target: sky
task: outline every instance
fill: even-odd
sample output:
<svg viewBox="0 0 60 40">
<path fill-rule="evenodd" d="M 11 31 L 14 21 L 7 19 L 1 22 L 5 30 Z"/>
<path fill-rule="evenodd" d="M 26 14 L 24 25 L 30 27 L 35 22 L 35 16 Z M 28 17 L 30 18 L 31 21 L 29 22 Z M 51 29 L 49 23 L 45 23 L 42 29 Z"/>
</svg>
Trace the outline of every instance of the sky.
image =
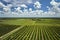
<svg viewBox="0 0 60 40">
<path fill-rule="evenodd" d="M 0 0 L 0 17 L 60 17 L 60 0 Z"/>
</svg>

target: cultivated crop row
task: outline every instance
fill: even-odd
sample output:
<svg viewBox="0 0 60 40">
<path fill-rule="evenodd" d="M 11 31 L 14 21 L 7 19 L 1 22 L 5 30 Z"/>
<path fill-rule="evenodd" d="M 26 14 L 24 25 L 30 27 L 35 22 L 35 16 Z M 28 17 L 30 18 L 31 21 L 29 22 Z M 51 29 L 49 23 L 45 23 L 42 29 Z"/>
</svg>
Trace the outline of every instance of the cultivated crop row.
<svg viewBox="0 0 60 40">
<path fill-rule="evenodd" d="M 60 29 L 60 26 L 45 26 L 41 25 L 43 26 L 39 25 L 27 25 L 17 31 L 15 32 L 11 35 L 4 39 L 2 40 L 60 40 L 60 31 L 59 33 Z"/>
</svg>

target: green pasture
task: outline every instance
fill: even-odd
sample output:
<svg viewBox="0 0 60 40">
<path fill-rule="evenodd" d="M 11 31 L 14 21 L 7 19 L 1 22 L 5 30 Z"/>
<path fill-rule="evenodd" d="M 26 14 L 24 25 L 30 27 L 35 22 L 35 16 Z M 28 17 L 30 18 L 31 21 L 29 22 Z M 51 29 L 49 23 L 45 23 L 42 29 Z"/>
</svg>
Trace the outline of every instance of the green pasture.
<svg viewBox="0 0 60 40">
<path fill-rule="evenodd" d="M 32 19 L 0 19 L 0 39 L 3 40 L 60 40 L 60 19 L 41 19 L 43 18 L 39 19 L 41 18 L 34 19 L 30 18 Z"/>
</svg>

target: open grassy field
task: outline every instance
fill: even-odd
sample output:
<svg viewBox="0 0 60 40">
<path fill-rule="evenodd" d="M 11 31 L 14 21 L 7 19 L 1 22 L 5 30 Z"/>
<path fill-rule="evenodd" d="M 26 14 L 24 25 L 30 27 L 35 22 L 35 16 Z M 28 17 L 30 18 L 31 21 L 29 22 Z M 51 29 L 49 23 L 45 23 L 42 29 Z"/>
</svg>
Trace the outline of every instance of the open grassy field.
<svg viewBox="0 0 60 40">
<path fill-rule="evenodd" d="M 0 19 L 0 40 L 60 40 L 60 19 L 48 19 L 46 18 L 47 19 L 43 18 L 45 19 L 41 18 L 42 19 L 39 18 L 35 19 L 37 18 L 33 19 L 32 18 L 30 19 Z"/>
</svg>

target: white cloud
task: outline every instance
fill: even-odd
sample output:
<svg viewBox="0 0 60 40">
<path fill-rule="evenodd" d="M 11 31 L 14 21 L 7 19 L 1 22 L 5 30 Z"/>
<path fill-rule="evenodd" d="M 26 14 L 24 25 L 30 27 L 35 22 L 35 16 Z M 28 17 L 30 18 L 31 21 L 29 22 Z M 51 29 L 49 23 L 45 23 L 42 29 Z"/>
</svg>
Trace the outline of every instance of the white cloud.
<svg viewBox="0 0 60 40">
<path fill-rule="evenodd" d="M 14 5 L 10 4 L 4 5 L 1 1 L 0 4 L 0 8 L 6 7 L 10 7 L 10 8 Z"/>
<path fill-rule="evenodd" d="M 21 4 L 20 7 L 26 8 L 28 7 L 24 4 Z"/>
<path fill-rule="evenodd" d="M 23 14 L 27 14 L 28 13 L 28 9 L 24 9 L 23 12 L 24 10 Z"/>
<path fill-rule="evenodd" d="M 7 7 L 4 7 L 3 10 L 4 14 L 9 14 L 11 11 L 11 9 Z"/>
<path fill-rule="evenodd" d="M 1 1 L 0 4 L 0 8 L 4 7 L 5 6 Z"/>
<path fill-rule="evenodd" d="M 60 3 L 60 2 L 58 3 L 59 2 L 55 2 L 55 0 L 53 0 L 49 3 L 53 6 L 51 9 L 53 11 L 57 13 L 60 13 L 60 7 L 59 9 Z"/>
<path fill-rule="evenodd" d="M 33 3 L 32 0 L 13 0 L 10 2 L 14 5 L 12 6 L 20 6 L 22 4 L 28 4 Z"/>
<path fill-rule="evenodd" d="M 7 8 L 8 7 L 10 8 L 14 6 L 11 4 L 7 4 Z"/>
<path fill-rule="evenodd" d="M 9 14 L 11 11 L 12 4 L 10 4 L 6 5 L 2 4 L 3 11 L 1 12 L 4 14 Z"/>
<path fill-rule="evenodd" d="M 18 11 L 22 8 L 18 7 L 14 10 Z"/>
<path fill-rule="evenodd" d="M 33 11 L 32 10 L 32 8 L 29 8 L 29 12 Z"/>
<path fill-rule="evenodd" d="M 12 4 L 4 5 L 1 1 L 0 3 L 0 8 L 3 8 L 3 13 L 9 13 L 7 12 L 11 11 Z"/>
<path fill-rule="evenodd" d="M 14 7 L 17 7 L 21 5 L 22 4 L 31 4 L 32 2 L 32 4 L 37 1 L 40 1 L 38 0 L 3 0 L 3 1 L 11 3 Z"/>
<path fill-rule="evenodd" d="M 32 0 L 28 0 L 27 2 L 29 3 L 33 3 Z"/>
<path fill-rule="evenodd" d="M 6 2 L 11 2 L 13 0 L 2 0 Z"/>
<path fill-rule="evenodd" d="M 49 3 L 52 5 L 58 5 L 57 1 L 56 3 L 55 0 L 53 0 Z"/>
<path fill-rule="evenodd" d="M 48 11 L 47 13 L 52 16 L 54 16 L 56 13 L 52 11 Z"/>
<path fill-rule="evenodd" d="M 34 4 L 34 6 L 36 9 L 36 10 L 32 10 L 32 8 L 27 9 L 27 5 L 23 3 L 24 4 L 19 4 L 19 6 L 17 6 L 17 9 L 16 7 L 14 12 L 11 11 L 11 7 L 15 5 L 11 4 L 8 4 L 7 6 L 0 2 L 0 7 L 3 7 L 3 11 L 0 11 L 0 13 L 4 13 L 3 17 L 4 15 L 8 17 L 9 16 L 15 17 L 15 16 L 19 17 L 17 16 L 22 17 L 55 17 L 57 13 L 59 16 L 60 12 L 60 8 L 59 7 L 60 3 L 56 2 L 53 0 L 49 3 L 54 7 L 51 7 L 51 8 L 47 6 L 48 10 L 49 11 L 45 12 L 43 10 L 39 10 L 37 9 L 41 8 L 41 6 L 40 2 L 36 1 Z M 22 12 L 21 7 L 25 8 L 24 9 Z M 19 0 L 18 2 L 20 2 Z M 15 1 L 16 1 L 17 0 L 15 0 Z M 21 0 L 21 1 L 22 1 L 23 0 Z M 17 4 L 16 3 L 16 5 L 17 5 Z M 6 15 L 6 13 L 7 13 L 7 14 Z"/>
<path fill-rule="evenodd" d="M 15 7 L 15 12 L 19 14 L 23 13 L 21 9 L 21 7 L 17 7 L 16 9 Z"/>
<path fill-rule="evenodd" d="M 51 9 L 48 5 L 47 8 L 49 11 Z"/>
<path fill-rule="evenodd" d="M 40 2 L 36 1 L 34 4 L 34 7 L 37 8 L 41 8 L 41 6 Z"/>
<path fill-rule="evenodd" d="M 38 0 L 2 0 L 6 2 L 18 3 L 33 3 L 37 1 L 40 1 Z"/>
<path fill-rule="evenodd" d="M 8 4 L 4 6 L 3 9 L 4 12 L 8 12 L 11 11 L 12 4 Z"/>
</svg>

